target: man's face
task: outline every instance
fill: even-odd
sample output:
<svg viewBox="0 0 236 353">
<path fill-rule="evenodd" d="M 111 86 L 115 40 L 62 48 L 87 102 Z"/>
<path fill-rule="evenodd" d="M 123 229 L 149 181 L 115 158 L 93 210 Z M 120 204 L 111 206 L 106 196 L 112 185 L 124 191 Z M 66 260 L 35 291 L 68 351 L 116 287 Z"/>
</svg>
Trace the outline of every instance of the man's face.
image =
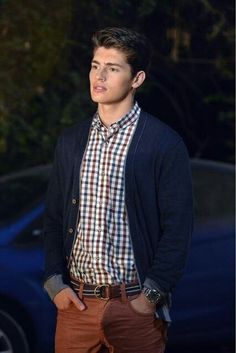
<svg viewBox="0 0 236 353">
<path fill-rule="evenodd" d="M 92 100 L 100 104 L 114 104 L 119 103 L 123 101 L 132 97 L 134 89 L 133 85 L 135 78 L 132 78 L 130 65 L 127 62 L 126 57 L 124 53 L 116 49 L 112 48 L 98 47 L 94 52 L 89 76 L 90 82 L 90 91 Z"/>
</svg>

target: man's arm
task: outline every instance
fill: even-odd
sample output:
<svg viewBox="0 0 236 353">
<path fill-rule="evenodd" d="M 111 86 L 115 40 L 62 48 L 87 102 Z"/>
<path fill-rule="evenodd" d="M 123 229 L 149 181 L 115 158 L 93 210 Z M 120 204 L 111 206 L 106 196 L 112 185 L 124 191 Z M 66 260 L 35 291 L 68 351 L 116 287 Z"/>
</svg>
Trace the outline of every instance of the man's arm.
<svg viewBox="0 0 236 353">
<path fill-rule="evenodd" d="M 47 280 L 53 276 L 58 274 L 63 275 L 63 196 L 62 187 L 63 159 L 63 141 L 61 136 L 58 141 L 55 151 L 54 160 L 51 174 L 48 187 L 46 198 L 45 208 L 44 227 L 44 238 L 45 264 L 45 270 L 44 279 Z"/>
<path fill-rule="evenodd" d="M 60 137 L 57 143 L 54 156 L 54 160 L 51 174 L 48 187 L 46 199 L 44 223 L 44 241 L 45 263 L 44 287 L 52 300 L 62 290 L 68 287 L 63 281 L 62 277 L 63 271 L 63 196 L 62 187 L 63 165 L 63 137 Z"/>
<path fill-rule="evenodd" d="M 62 181 L 63 173 L 63 158 L 66 158 L 63 154 L 63 137 L 60 137 L 56 147 L 53 166 L 47 193 L 44 224 L 44 239 L 45 261 L 45 278 L 44 287 L 50 297 L 54 302 L 58 309 L 63 310 L 67 309 L 72 302 L 79 310 L 84 310 L 85 306 L 79 299 L 74 291 L 67 285 L 63 281 L 63 275 L 65 268 L 63 249 L 63 185 Z"/>
<path fill-rule="evenodd" d="M 160 210 L 160 219 L 162 234 L 155 257 L 153 264 L 148 273 L 144 282 L 144 286 L 151 289 L 156 289 L 164 293 L 168 293 L 176 284 L 184 272 L 193 225 L 193 207 L 192 184 L 191 173 L 188 153 L 182 139 L 176 145 L 167 151 L 163 159 L 160 174 L 158 189 L 158 199 Z"/>
</svg>

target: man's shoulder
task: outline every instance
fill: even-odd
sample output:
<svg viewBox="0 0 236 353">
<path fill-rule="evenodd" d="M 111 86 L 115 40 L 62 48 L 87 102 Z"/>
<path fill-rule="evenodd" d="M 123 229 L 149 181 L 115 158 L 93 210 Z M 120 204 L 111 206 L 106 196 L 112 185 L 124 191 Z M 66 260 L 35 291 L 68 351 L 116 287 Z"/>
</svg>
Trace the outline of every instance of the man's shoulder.
<svg viewBox="0 0 236 353">
<path fill-rule="evenodd" d="M 88 132 L 92 121 L 92 117 L 88 118 L 78 122 L 75 124 L 63 130 L 60 136 L 60 138 L 67 140 L 73 140 L 78 138 L 82 133 L 86 132 L 86 129 Z"/>
<path fill-rule="evenodd" d="M 169 125 L 162 121 L 157 117 L 153 115 L 142 110 L 141 112 L 142 116 L 142 117 L 145 121 L 146 132 L 149 137 L 153 136 L 153 139 L 160 142 L 165 142 L 165 145 L 174 145 L 180 141 L 182 141 L 182 137 L 171 127 Z"/>
<path fill-rule="evenodd" d="M 57 150 L 61 152 L 58 153 L 65 153 L 69 154 L 73 152 L 76 147 L 80 145 L 81 141 L 89 134 L 90 127 L 92 120 L 92 118 L 88 118 L 80 121 L 72 126 L 67 128 L 62 131 L 57 140 Z"/>
</svg>

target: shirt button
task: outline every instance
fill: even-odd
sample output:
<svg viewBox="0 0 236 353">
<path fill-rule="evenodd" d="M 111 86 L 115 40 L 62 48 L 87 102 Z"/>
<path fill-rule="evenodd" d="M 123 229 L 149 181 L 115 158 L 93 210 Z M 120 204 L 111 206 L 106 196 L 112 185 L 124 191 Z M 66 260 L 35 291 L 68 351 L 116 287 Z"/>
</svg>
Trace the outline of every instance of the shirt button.
<svg viewBox="0 0 236 353">
<path fill-rule="evenodd" d="M 74 232 L 73 228 L 69 228 L 68 230 L 69 234 L 72 234 Z"/>
<path fill-rule="evenodd" d="M 97 228 L 98 232 L 101 232 L 101 228 L 99 227 Z"/>
</svg>

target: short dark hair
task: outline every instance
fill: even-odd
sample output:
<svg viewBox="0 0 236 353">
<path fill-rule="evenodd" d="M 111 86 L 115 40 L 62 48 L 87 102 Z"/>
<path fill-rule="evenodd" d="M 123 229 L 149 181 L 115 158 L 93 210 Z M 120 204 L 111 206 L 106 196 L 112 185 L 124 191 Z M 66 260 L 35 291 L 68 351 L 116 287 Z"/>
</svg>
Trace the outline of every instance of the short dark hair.
<svg viewBox="0 0 236 353">
<path fill-rule="evenodd" d="M 145 71 L 146 75 L 148 73 L 151 61 L 151 46 L 148 39 L 142 34 L 130 29 L 122 27 L 108 27 L 95 32 L 92 38 L 93 50 L 95 50 L 99 47 L 114 48 L 121 51 L 126 55 L 127 61 L 131 68 L 132 76 L 135 76 L 136 73 L 141 70 Z"/>
</svg>

